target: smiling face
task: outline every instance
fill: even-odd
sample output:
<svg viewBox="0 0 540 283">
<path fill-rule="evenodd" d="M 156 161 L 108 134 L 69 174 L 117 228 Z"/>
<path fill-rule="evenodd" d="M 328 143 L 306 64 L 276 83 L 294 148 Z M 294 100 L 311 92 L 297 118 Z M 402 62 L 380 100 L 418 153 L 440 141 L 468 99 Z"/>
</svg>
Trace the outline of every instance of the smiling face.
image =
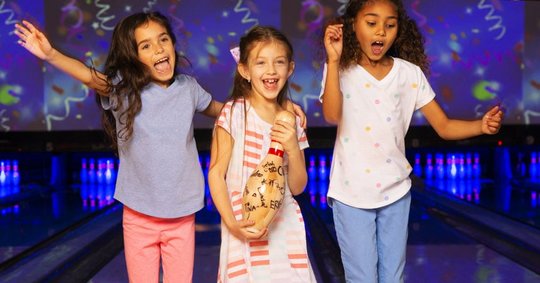
<svg viewBox="0 0 540 283">
<path fill-rule="evenodd" d="M 238 72 L 247 80 L 251 82 L 252 94 L 259 98 L 263 98 L 267 100 L 276 101 L 278 96 L 294 69 L 294 62 L 289 60 L 288 50 L 282 42 L 273 40 L 269 41 L 259 42 L 250 50 L 247 62 L 247 64 L 238 64 Z"/>
<path fill-rule="evenodd" d="M 172 39 L 165 27 L 153 21 L 151 21 L 136 28 L 134 34 L 137 47 L 138 58 L 150 71 L 153 81 L 161 87 L 168 87 L 174 75 L 176 56 Z"/>
<path fill-rule="evenodd" d="M 398 17 L 397 10 L 394 4 L 386 0 L 375 0 L 366 3 L 363 8 L 359 10 L 353 23 L 353 29 L 360 46 L 362 56 L 361 60 L 378 61 L 383 58 L 394 42 L 397 36 L 398 30 Z"/>
</svg>

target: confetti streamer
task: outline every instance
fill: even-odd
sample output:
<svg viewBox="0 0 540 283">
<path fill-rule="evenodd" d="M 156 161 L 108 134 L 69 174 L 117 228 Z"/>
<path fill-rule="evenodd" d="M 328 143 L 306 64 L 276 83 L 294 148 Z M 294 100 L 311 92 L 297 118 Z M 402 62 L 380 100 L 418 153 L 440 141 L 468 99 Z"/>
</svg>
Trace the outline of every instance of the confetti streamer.
<svg viewBox="0 0 540 283">
<path fill-rule="evenodd" d="M 500 40 L 505 35 L 506 31 L 506 27 L 502 24 L 503 20 L 501 16 L 494 15 L 495 11 L 495 9 L 493 5 L 489 4 L 485 4 L 486 0 L 480 0 L 480 1 L 477 6 L 480 9 L 488 9 L 487 15 L 483 18 L 487 21 L 495 21 L 495 24 L 488 29 L 490 31 L 496 30 L 500 30 L 499 34 L 495 37 L 496 40 Z"/>
<path fill-rule="evenodd" d="M 47 130 L 50 131 L 52 130 L 52 121 L 62 121 L 69 117 L 71 110 L 70 105 L 71 101 L 76 103 L 84 101 L 89 95 L 89 88 L 83 85 L 82 88 L 84 93 L 84 97 L 67 97 L 64 101 L 65 113 L 63 116 L 59 116 L 51 114 L 47 114 L 45 115 L 46 125 Z"/>
<path fill-rule="evenodd" d="M 96 15 L 96 17 L 99 21 L 99 27 L 103 29 L 103 30 L 112 31 L 114 28 L 114 23 L 111 25 L 107 25 L 107 21 L 108 22 L 114 19 L 115 19 L 115 15 L 108 16 L 104 16 L 105 13 L 110 9 L 110 5 L 106 4 L 101 4 L 99 0 L 95 0 L 95 3 L 94 1 L 96 7 L 100 8 L 100 10 Z"/>
<path fill-rule="evenodd" d="M 244 24 L 253 23 L 253 25 L 252 26 L 247 29 L 249 29 L 252 27 L 257 26 L 259 23 L 258 19 L 252 18 L 251 17 L 251 11 L 250 9 L 246 7 L 242 7 L 243 3 L 243 0 L 238 0 L 234 8 L 234 12 L 239 13 L 244 13 L 244 17 L 242 18 L 241 23 Z"/>
<path fill-rule="evenodd" d="M 0 16 L 5 16 L 2 14 L 6 14 L 8 15 L 4 22 L 4 24 L 8 26 L 12 26 L 16 23 L 18 22 L 18 21 L 15 16 L 15 14 L 12 9 L 8 9 L 4 7 L 6 3 L 5 4 L 5 0 L 0 0 Z M 12 31 L 8 33 L 10 34 L 8 35 L 13 35 L 13 31 Z"/>
</svg>

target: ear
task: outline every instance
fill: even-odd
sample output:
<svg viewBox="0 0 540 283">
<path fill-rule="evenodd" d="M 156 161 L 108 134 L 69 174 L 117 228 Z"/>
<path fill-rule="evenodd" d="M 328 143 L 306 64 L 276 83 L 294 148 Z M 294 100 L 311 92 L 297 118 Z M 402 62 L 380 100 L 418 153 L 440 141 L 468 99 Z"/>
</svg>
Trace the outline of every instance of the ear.
<svg viewBox="0 0 540 283">
<path fill-rule="evenodd" d="M 289 64 L 289 70 L 287 76 L 288 79 L 292 74 L 294 70 L 295 66 L 295 62 L 293 61 L 292 60 Z"/>
<path fill-rule="evenodd" d="M 238 64 L 237 65 L 237 70 L 242 77 L 247 80 L 250 81 L 249 73 L 246 66 L 244 64 L 240 63 Z"/>
</svg>

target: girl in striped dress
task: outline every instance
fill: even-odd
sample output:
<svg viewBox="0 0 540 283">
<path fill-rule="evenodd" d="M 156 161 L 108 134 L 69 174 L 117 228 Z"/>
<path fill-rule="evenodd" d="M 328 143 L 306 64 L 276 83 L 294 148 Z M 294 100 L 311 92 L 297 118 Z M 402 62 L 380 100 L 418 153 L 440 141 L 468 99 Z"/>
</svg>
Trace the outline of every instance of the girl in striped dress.
<svg viewBox="0 0 540 283">
<path fill-rule="evenodd" d="M 225 104 L 216 122 L 211 151 L 211 165 L 208 177 L 212 198 L 222 218 L 221 249 L 217 282 L 316 282 L 308 256 L 304 223 L 300 208 L 292 196 L 301 194 L 307 182 L 307 176 L 303 151 L 308 145 L 307 139 L 298 117 L 296 127 L 282 121 L 273 122 L 277 113 L 285 109 L 293 112 L 291 101 L 287 99 L 288 89 L 288 79 L 294 69 L 292 45 L 282 33 L 271 27 L 255 27 L 240 40 L 240 55 L 231 99 Z M 284 161 L 286 181 L 285 194 L 281 208 L 268 228 L 255 233 L 246 230 L 254 222 L 242 220 L 242 194 L 248 178 L 268 151 L 271 140 L 280 142 L 284 149 Z"/>
</svg>

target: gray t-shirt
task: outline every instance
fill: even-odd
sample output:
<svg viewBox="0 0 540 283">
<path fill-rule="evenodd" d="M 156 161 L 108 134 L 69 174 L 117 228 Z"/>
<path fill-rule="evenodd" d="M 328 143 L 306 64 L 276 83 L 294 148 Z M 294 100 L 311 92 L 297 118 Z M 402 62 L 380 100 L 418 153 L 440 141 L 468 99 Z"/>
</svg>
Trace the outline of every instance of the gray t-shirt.
<svg viewBox="0 0 540 283">
<path fill-rule="evenodd" d="M 189 215 L 201 209 L 204 203 L 204 181 L 194 137 L 193 120 L 195 113 L 205 110 L 209 105 L 212 99 L 211 95 L 202 88 L 193 77 L 185 75 L 178 75 L 172 85 L 165 89 L 153 83 L 149 84 L 141 93 L 142 107 L 140 112 L 135 118 L 132 138 L 126 142 L 119 140 L 118 147 L 120 162 L 114 197 L 125 205 L 134 210 L 147 215 L 163 218 L 174 218 Z M 113 95 L 109 97 L 102 97 L 101 102 L 104 109 L 113 109 L 117 104 L 117 96 Z M 119 111 L 113 111 L 116 121 L 117 129 L 121 129 L 119 122 Z"/>
</svg>

